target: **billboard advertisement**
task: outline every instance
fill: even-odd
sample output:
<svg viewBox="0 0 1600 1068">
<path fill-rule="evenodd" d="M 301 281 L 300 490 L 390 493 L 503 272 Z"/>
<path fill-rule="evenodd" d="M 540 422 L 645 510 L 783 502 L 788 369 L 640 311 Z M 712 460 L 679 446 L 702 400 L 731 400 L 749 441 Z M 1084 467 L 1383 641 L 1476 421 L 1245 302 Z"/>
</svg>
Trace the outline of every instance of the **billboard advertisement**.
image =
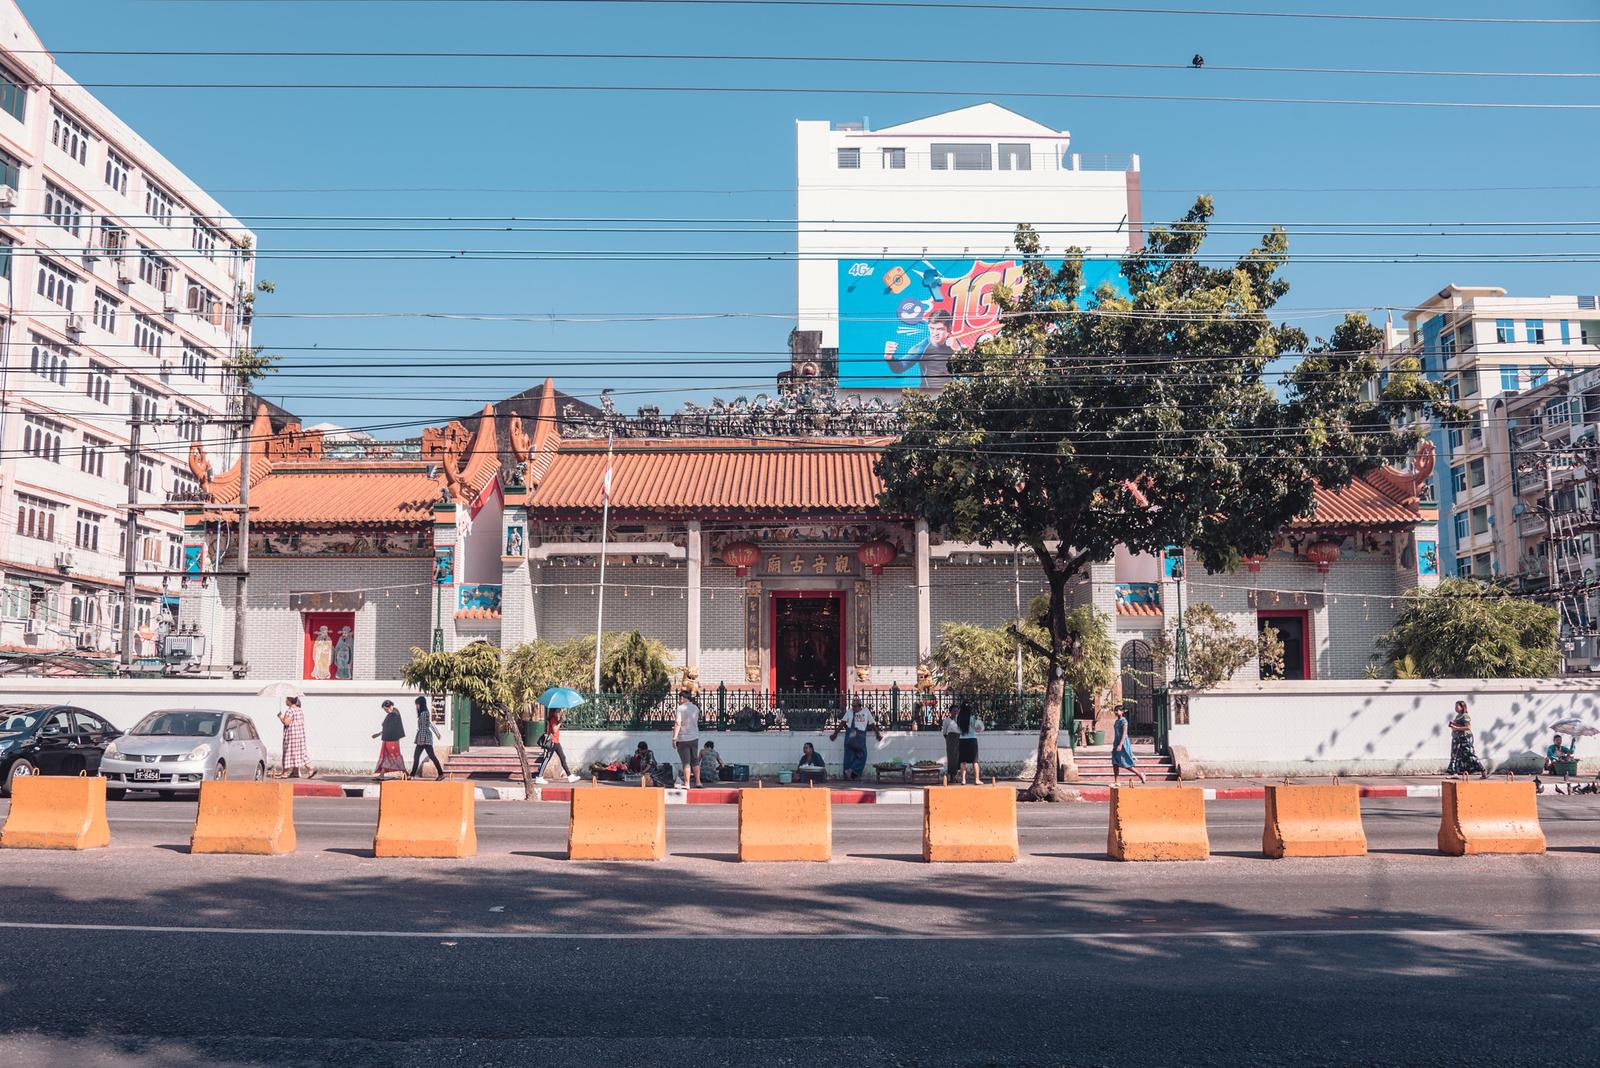
<svg viewBox="0 0 1600 1068">
<path fill-rule="evenodd" d="M 1002 284 L 1016 293 L 1023 279 L 1021 258 L 993 260 L 905 258 L 838 260 L 839 384 L 841 388 L 912 388 L 942 385 L 949 357 L 997 334 L 1000 312 L 992 294 Z M 1126 292 L 1116 259 L 1088 259 L 1084 263 L 1086 302 L 1105 281 Z M 1046 261 L 1055 270 L 1061 261 Z"/>
</svg>

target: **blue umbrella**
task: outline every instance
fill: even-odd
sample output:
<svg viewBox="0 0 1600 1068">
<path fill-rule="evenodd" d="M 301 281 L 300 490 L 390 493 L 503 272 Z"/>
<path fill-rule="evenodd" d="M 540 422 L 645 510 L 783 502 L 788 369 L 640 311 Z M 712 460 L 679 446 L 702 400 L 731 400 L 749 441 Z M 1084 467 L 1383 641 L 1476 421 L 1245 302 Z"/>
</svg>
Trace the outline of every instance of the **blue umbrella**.
<svg viewBox="0 0 1600 1068">
<path fill-rule="evenodd" d="M 584 704 L 586 700 L 582 694 L 575 690 L 567 687 L 551 687 L 540 696 L 539 703 L 549 709 L 565 709 Z"/>
</svg>

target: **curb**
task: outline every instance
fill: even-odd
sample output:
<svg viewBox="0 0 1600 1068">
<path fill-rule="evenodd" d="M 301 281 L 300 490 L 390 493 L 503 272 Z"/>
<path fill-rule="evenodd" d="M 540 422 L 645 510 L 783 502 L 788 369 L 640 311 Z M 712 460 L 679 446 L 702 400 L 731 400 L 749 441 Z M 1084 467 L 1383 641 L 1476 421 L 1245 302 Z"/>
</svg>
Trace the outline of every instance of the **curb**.
<svg viewBox="0 0 1600 1068">
<path fill-rule="evenodd" d="M 1441 788 L 1437 783 L 1419 785 L 1359 786 L 1359 796 L 1363 798 L 1435 798 L 1440 796 Z M 1226 800 L 1265 800 L 1265 787 L 1239 787 L 1235 788 L 1203 788 L 1203 799 L 1207 801 Z M 1075 800 L 1082 802 L 1109 802 L 1112 787 L 1077 788 Z"/>
<path fill-rule="evenodd" d="M 881 790 L 835 789 L 830 792 L 833 805 L 922 805 L 924 791 L 917 789 L 889 789 Z M 737 789 L 700 789 L 666 788 L 665 803 L 669 805 L 735 805 L 741 791 Z M 295 796 L 375 798 L 379 796 L 379 784 L 300 783 L 295 785 Z M 1439 784 L 1407 785 L 1366 785 L 1358 787 L 1361 798 L 1438 798 L 1441 792 Z M 1203 797 L 1205 801 L 1265 800 L 1265 787 L 1203 788 Z M 1069 800 L 1084 803 L 1109 803 L 1112 786 L 1067 786 L 1061 791 Z M 476 800 L 523 800 L 526 794 L 520 785 L 507 786 L 474 786 Z M 570 803 L 573 791 L 571 786 L 536 786 L 533 801 Z"/>
</svg>

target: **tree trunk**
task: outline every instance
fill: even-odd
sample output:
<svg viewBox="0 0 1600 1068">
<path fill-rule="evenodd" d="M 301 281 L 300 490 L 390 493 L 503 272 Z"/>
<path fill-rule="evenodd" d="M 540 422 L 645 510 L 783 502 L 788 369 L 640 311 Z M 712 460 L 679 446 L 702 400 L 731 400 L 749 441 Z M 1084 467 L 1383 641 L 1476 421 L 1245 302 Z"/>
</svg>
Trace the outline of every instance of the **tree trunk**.
<svg viewBox="0 0 1600 1068">
<path fill-rule="evenodd" d="M 1041 722 L 1034 780 L 1022 795 L 1022 800 L 1039 801 L 1053 800 L 1056 785 L 1058 758 L 1059 726 L 1063 708 L 1065 687 L 1061 664 L 1067 646 L 1066 631 L 1065 595 L 1066 573 L 1050 567 L 1047 571 L 1050 586 L 1048 616 L 1051 654 L 1045 700 Z"/>
<path fill-rule="evenodd" d="M 535 788 L 520 724 L 514 716 L 499 716 L 499 721 L 503 730 L 509 730 L 513 737 L 522 779 L 525 789 L 525 800 L 530 801 L 534 800 Z"/>
</svg>

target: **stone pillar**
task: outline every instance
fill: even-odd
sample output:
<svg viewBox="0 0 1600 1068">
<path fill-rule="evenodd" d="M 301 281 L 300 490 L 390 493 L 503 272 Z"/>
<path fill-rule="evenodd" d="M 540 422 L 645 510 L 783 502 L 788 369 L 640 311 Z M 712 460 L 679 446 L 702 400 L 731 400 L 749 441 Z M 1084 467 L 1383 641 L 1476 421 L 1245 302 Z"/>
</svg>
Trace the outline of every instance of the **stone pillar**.
<svg viewBox="0 0 1600 1068">
<path fill-rule="evenodd" d="M 701 642 L 702 574 L 703 540 L 700 521 L 689 521 L 687 525 L 686 580 L 687 587 L 685 596 L 686 614 L 685 653 L 685 667 L 698 674 Z"/>
<path fill-rule="evenodd" d="M 927 662 L 932 654 L 930 539 L 929 528 L 925 520 L 917 520 L 915 526 L 915 555 L 917 659 L 919 666 Z"/>
</svg>

